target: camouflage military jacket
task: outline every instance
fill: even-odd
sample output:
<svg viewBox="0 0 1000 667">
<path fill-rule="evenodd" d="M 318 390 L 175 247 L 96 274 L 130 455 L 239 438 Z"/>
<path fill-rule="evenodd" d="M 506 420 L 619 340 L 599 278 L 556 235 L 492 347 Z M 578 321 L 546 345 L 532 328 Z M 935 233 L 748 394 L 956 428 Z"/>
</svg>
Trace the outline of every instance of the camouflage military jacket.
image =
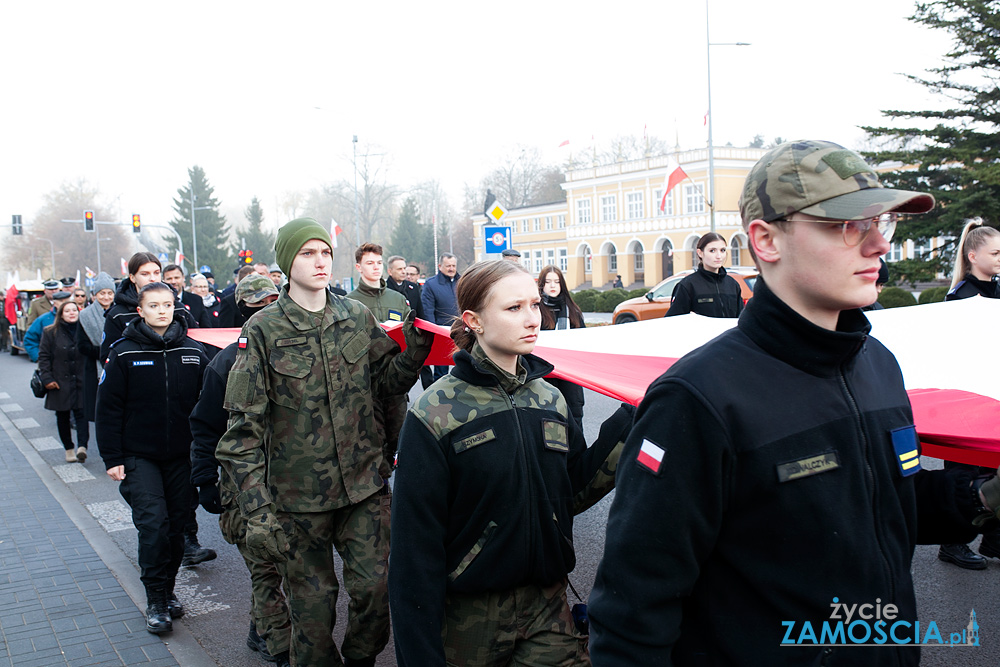
<svg viewBox="0 0 1000 667">
<path fill-rule="evenodd" d="M 379 468 L 385 465 L 373 409 L 373 395 L 402 393 L 415 382 L 430 345 L 413 346 L 400 354 L 399 346 L 387 336 L 368 310 L 356 301 L 329 294 L 323 315 L 308 312 L 292 300 L 285 288 L 275 303 L 256 314 L 243 326 L 237 357 L 228 380 L 224 407 L 231 413 L 227 432 L 220 441 L 216 453 L 221 466 L 239 489 L 237 500 L 245 516 L 272 502 L 278 510 L 289 512 L 321 512 L 360 502 L 383 486 Z"/>
<path fill-rule="evenodd" d="M 399 292 L 387 288 L 386 282 L 384 278 L 380 280 L 380 288 L 374 288 L 360 281 L 357 288 L 348 294 L 348 298 L 354 299 L 364 304 L 368 307 L 378 322 L 393 321 L 397 322 L 402 320 L 410 310 L 410 306 L 404 296 Z"/>
</svg>

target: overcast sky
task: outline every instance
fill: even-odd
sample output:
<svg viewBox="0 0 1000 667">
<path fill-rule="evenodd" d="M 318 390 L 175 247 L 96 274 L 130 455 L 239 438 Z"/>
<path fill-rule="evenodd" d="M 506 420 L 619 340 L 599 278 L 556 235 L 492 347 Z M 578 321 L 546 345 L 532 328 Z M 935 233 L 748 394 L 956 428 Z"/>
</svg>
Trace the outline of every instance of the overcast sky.
<svg viewBox="0 0 1000 667">
<path fill-rule="evenodd" d="M 405 187 L 426 179 L 439 179 L 458 204 L 463 182 L 475 183 L 516 144 L 535 146 L 553 163 L 566 156 L 556 147 L 567 138 L 573 151 L 621 135 L 649 133 L 690 148 L 706 145 L 706 16 L 704 0 L 629 2 L 465 2 L 5 2 L 0 10 L 2 133 L 0 148 L 0 212 L 5 222 L 15 212 L 30 222 L 45 193 L 81 176 L 99 187 L 126 220 L 135 211 L 148 223 L 172 218 L 171 201 L 191 165 L 202 165 L 231 222 L 243 223 L 241 212 L 254 195 L 261 199 L 268 225 L 276 225 L 276 201 L 285 192 L 312 188 L 351 175 L 352 134 L 386 151 L 391 181 Z M 712 46 L 712 98 L 715 144 L 745 145 L 759 132 L 767 139 L 824 138 L 855 147 L 864 139 L 858 125 L 883 123 L 879 110 L 939 107 L 942 103 L 903 77 L 940 64 L 949 40 L 906 21 L 915 4 L 910 0 L 842 0 L 831 4 L 788 0 L 710 0 L 711 42 L 751 42 L 749 47 Z"/>
</svg>

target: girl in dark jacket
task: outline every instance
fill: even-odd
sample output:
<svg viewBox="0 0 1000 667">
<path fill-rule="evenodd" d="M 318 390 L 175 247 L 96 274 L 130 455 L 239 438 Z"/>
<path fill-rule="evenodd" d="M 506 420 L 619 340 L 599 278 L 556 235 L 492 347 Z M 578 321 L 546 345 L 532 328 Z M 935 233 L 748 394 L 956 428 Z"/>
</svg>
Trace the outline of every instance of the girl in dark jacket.
<svg viewBox="0 0 1000 667">
<path fill-rule="evenodd" d="M 147 252 L 138 252 L 131 257 L 127 266 L 129 274 L 127 280 L 122 280 L 115 297 L 114 304 L 106 314 L 104 336 L 100 350 L 100 359 L 102 363 L 107 360 L 110 346 L 122 336 L 127 325 L 138 317 L 138 294 L 147 285 L 153 282 L 161 282 L 161 265 L 159 260 L 154 254 Z M 194 328 L 199 326 L 178 298 L 175 303 L 175 309 L 179 311 L 180 317 L 176 317 L 177 320 L 184 319 L 188 328 Z"/>
<path fill-rule="evenodd" d="M 192 494 L 190 478 L 190 453 L 191 433 L 188 419 L 200 393 L 203 368 L 208 364 L 203 346 L 187 337 L 186 319 L 175 317 L 174 292 L 164 283 L 150 282 L 138 293 L 138 318 L 126 327 L 123 337 L 112 345 L 97 394 L 97 442 L 109 476 L 120 483 L 120 493 L 132 509 L 132 519 L 139 532 L 138 561 L 147 596 L 147 631 L 158 634 L 172 630 L 171 620 L 184 613 L 172 590 L 184 551 L 183 533 Z"/>
<path fill-rule="evenodd" d="M 543 268 L 538 277 L 538 289 L 542 302 L 541 312 L 541 330 L 560 330 L 585 327 L 582 311 L 575 303 L 566 285 L 565 279 L 560 269 L 552 264 Z M 552 378 L 547 380 L 562 393 L 568 404 L 570 411 L 581 431 L 585 401 L 582 387 L 566 380 Z"/>
<path fill-rule="evenodd" d="M 956 300 L 978 295 L 990 298 L 1000 298 L 1000 284 L 997 279 L 1000 272 L 1000 231 L 992 227 L 984 226 L 981 219 L 977 218 L 970 221 L 965 225 L 959 243 L 959 251 L 956 255 L 951 288 L 945 300 Z"/>
<path fill-rule="evenodd" d="M 82 385 L 85 357 L 78 351 L 76 342 L 79 325 L 79 310 L 75 301 L 67 301 L 60 305 L 57 311 L 55 322 L 44 329 L 39 350 L 38 366 L 42 382 L 48 391 L 45 398 L 45 409 L 56 411 L 57 429 L 65 450 L 65 460 L 69 463 L 86 460 L 89 435 L 89 425 L 83 410 L 84 394 Z M 76 424 L 77 436 L 77 447 L 74 452 L 70 419 L 71 411 Z"/>
<path fill-rule="evenodd" d="M 739 317 L 744 305 L 739 283 L 727 274 L 723 266 L 727 252 L 727 245 L 724 237 L 714 232 L 709 232 L 701 237 L 696 247 L 696 252 L 699 259 L 699 267 L 694 273 L 681 280 L 674 289 L 672 301 L 666 316 L 675 316 L 694 312 L 707 317 L 728 318 Z"/>
<path fill-rule="evenodd" d="M 1000 284 L 997 279 L 1000 272 L 1000 231 L 984 225 L 981 219 L 977 218 L 967 222 L 960 237 L 954 265 L 951 289 L 945 298 L 947 302 L 978 296 L 990 298 L 1000 298 Z M 984 532 L 979 548 L 979 554 L 974 553 L 967 544 L 945 544 L 940 547 L 938 556 L 940 560 L 954 564 L 965 569 L 984 569 L 988 568 L 987 557 L 1000 558 L 1000 529 L 992 529 Z M 992 469 L 945 461 L 945 468 L 965 468 L 979 474 L 990 473 Z"/>
<path fill-rule="evenodd" d="M 394 491 L 389 582 L 390 607 L 398 666 L 520 664 L 533 655 L 532 664 L 589 664 L 584 639 L 576 629 L 566 598 L 567 576 L 576 564 L 571 532 L 574 517 L 613 488 L 617 455 L 631 423 L 631 407 L 623 407 L 604 424 L 597 442 L 588 448 L 560 393 L 543 379 L 554 367 L 532 354 L 541 319 L 537 285 L 520 265 L 503 260 L 477 263 L 458 281 L 456 297 L 461 315 L 450 332 L 458 348 L 453 371 L 433 384 L 409 410 L 402 430 Z M 509 618 L 528 619 L 516 634 L 507 632 Z"/>
</svg>

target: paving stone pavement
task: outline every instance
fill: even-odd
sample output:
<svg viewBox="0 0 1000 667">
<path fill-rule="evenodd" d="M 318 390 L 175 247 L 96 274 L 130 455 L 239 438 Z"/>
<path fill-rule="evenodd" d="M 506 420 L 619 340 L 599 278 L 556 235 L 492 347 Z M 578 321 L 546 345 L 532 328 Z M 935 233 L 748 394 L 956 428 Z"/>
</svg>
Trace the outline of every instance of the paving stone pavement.
<svg viewBox="0 0 1000 667">
<path fill-rule="evenodd" d="M 144 616 L 127 592 L 4 429 L 0 428 L 0 667 L 21 667 L 141 665 L 176 666 L 180 664 L 162 639 L 146 632 Z"/>
</svg>

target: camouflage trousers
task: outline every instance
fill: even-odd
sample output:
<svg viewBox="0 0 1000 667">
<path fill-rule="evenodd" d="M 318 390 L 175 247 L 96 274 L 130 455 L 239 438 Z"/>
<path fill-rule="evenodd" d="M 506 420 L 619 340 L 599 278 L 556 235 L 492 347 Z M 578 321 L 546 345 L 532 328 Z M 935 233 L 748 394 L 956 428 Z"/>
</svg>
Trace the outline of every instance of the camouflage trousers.
<svg viewBox="0 0 1000 667">
<path fill-rule="evenodd" d="M 566 667 L 590 664 L 586 637 L 580 635 L 575 626 L 567 600 L 566 591 L 567 582 L 563 580 L 548 587 L 526 586 L 507 591 L 476 594 L 449 593 L 446 598 L 445 617 L 442 636 L 447 664 L 452 667 L 498 667 L 510 665 L 529 667 Z"/>
<path fill-rule="evenodd" d="M 336 620 L 336 603 L 339 590 L 333 554 L 334 547 L 343 561 L 344 585 L 349 596 L 347 625 L 341 651 L 345 658 L 359 660 L 378 655 L 388 643 L 390 622 L 388 608 L 387 571 L 389 548 L 390 495 L 377 493 L 358 503 L 325 513 L 277 513 L 289 542 L 288 561 L 279 565 L 287 587 L 292 620 L 291 649 L 291 664 L 317 667 L 342 665 L 342 661 L 332 636 Z"/>
<path fill-rule="evenodd" d="M 282 590 L 282 578 L 276 564 L 258 559 L 245 549 L 245 524 L 232 494 L 222 492 L 223 510 L 219 518 L 222 535 L 227 542 L 236 545 L 247 566 L 251 580 L 251 616 L 258 634 L 265 640 L 269 654 L 274 655 L 289 650 L 290 638 L 290 616 L 285 596 Z"/>
</svg>

